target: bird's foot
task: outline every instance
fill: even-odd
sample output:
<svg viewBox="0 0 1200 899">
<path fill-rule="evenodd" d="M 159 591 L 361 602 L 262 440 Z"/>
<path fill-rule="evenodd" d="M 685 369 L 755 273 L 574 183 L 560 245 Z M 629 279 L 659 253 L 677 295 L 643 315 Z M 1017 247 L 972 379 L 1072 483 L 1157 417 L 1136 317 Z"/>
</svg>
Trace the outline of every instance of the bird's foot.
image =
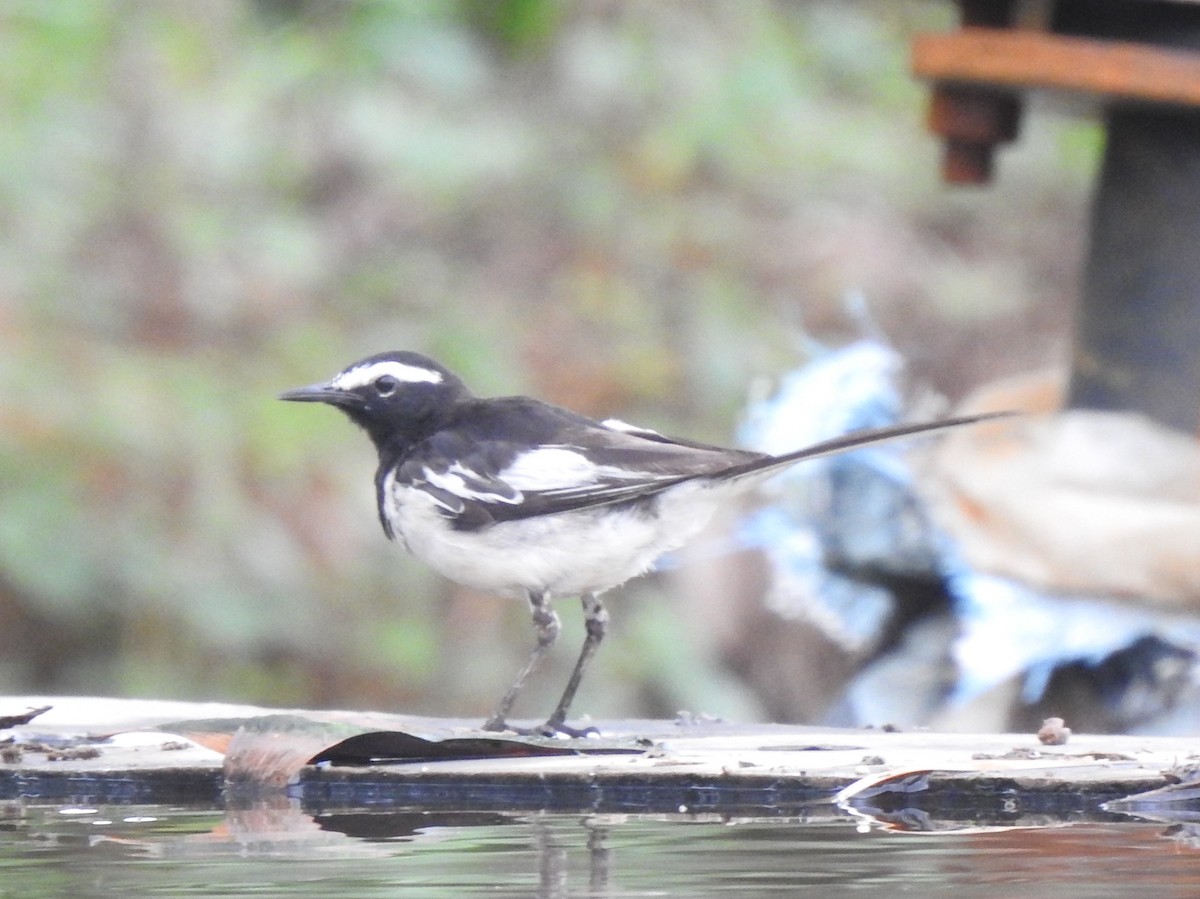
<svg viewBox="0 0 1200 899">
<path fill-rule="evenodd" d="M 588 726 L 581 728 L 572 727 L 564 722 L 549 720 L 538 727 L 534 728 L 534 732 L 543 736 L 552 737 L 563 736 L 576 739 L 597 737 L 601 734 L 595 726 Z"/>
<path fill-rule="evenodd" d="M 572 727 L 564 722 L 549 720 L 538 726 L 526 728 L 514 726 L 501 719 L 490 718 L 482 726 L 482 730 L 489 732 L 507 732 L 523 736 L 562 737 L 580 739 L 600 736 L 597 728 L 590 726 L 579 728 Z"/>
</svg>

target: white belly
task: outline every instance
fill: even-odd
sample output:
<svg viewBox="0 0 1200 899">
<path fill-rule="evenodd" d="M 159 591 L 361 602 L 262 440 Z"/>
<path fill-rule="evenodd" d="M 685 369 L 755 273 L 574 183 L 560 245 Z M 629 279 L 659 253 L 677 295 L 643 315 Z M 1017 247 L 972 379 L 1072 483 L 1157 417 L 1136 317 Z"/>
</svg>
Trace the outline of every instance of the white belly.
<svg viewBox="0 0 1200 899">
<path fill-rule="evenodd" d="M 454 530 L 425 493 L 407 488 L 394 488 L 389 516 L 395 533 L 411 553 L 454 582 L 499 595 L 523 598 L 531 590 L 558 597 L 603 592 L 649 570 L 661 555 L 682 545 L 709 523 L 717 497 L 700 485 L 688 484 L 669 490 L 649 512 L 604 507 L 498 523 L 478 532 Z"/>
</svg>

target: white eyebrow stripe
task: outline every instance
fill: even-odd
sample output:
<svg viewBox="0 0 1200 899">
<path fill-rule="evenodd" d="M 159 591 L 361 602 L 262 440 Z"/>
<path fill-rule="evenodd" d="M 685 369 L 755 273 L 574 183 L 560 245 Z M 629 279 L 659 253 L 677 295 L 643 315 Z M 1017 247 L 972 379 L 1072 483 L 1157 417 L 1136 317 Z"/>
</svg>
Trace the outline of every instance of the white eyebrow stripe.
<svg viewBox="0 0 1200 899">
<path fill-rule="evenodd" d="M 438 371 L 392 360 L 386 360 L 359 366 L 348 370 L 335 377 L 331 383 L 334 387 L 344 390 L 351 390 L 373 382 L 381 376 L 388 375 L 403 383 L 439 383 L 443 381 L 443 375 Z"/>
</svg>

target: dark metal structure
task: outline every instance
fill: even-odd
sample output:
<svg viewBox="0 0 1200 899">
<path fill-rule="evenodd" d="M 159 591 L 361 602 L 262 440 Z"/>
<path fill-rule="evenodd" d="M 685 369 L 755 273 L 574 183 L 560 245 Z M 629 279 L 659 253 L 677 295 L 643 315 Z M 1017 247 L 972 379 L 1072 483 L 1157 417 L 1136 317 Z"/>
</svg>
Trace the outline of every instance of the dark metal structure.
<svg viewBox="0 0 1200 899">
<path fill-rule="evenodd" d="M 918 35 L 913 46 L 913 72 L 934 82 L 929 125 L 945 142 L 943 178 L 953 184 L 982 184 L 991 178 L 995 147 L 1017 137 L 1023 97 L 1031 89 L 1067 92 L 1099 110 L 1106 120 L 1107 143 L 1092 210 L 1089 251 L 1077 315 L 1069 402 L 1070 407 L 1141 412 L 1173 428 L 1200 435 L 1200 3 L 1186 0 L 959 0 L 962 28 L 955 33 Z"/>
</svg>

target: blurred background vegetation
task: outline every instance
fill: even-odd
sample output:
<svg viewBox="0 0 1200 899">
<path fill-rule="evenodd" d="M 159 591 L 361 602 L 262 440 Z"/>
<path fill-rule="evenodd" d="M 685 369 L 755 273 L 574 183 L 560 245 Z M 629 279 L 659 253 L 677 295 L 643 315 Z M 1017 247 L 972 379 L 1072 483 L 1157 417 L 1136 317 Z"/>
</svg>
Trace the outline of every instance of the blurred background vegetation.
<svg viewBox="0 0 1200 899">
<path fill-rule="evenodd" d="M 1018 145 L 1002 154 L 997 183 L 982 192 L 940 186 L 937 143 L 923 131 L 925 90 L 907 74 L 907 41 L 916 30 L 951 27 L 953 4 L 931 0 L 655 0 L 398 0 L 389 3 L 316 0 L 8 0 L 0 10 L 0 686 L 2 693 L 77 692 L 483 715 L 526 653 L 531 637 L 524 609 L 448 585 L 383 540 L 372 503 L 373 451 L 339 415 L 276 402 L 278 390 L 325 378 L 359 356 L 393 347 L 428 351 L 483 393 L 521 392 L 714 442 L 731 442 L 751 386 L 798 366 L 815 343 L 836 346 L 865 328 L 845 297 L 864 295 L 875 326 L 910 359 L 914 375 L 954 400 L 986 379 L 1063 360 L 1099 134 L 1095 124 L 1035 110 Z M 802 634 L 789 650 L 810 666 L 787 677 L 791 703 L 775 703 L 745 674 L 756 636 L 729 619 L 761 605 L 754 558 L 739 554 L 637 582 L 613 602 L 613 633 L 576 708 L 598 715 L 670 715 L 681 708 L 743 718 L 767 715 L 818 720 L 846 666 Z M 534 716 L 548 707 L 582 635 L 572 601 L 559 662 L 518 711 Z M 694 603 L 700 582 L 727 592 L 716 612 Z"/>
</svg>

